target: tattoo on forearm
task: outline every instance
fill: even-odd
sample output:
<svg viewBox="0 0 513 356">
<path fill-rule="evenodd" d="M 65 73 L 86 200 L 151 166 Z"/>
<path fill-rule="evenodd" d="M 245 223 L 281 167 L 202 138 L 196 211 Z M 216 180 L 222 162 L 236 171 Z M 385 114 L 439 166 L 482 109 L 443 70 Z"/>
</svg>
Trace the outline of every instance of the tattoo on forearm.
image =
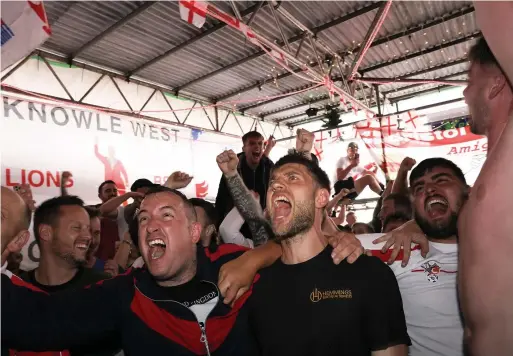
<svg viewBox="0 0 513 356">
<path fill-rule="evenodd" d="M 234 176 L 226 178 L 227 185 L 235 205 L 244 219 L 245 219 L 249 226 L 254 238 L 254 243 L 255 247 L 264 243 L 269 239 L 271 230 L 269 224 L 265 218 L 261 207 L 252 195 L 245 185 L 241 177 L 238 174 Z"/>
</svg>

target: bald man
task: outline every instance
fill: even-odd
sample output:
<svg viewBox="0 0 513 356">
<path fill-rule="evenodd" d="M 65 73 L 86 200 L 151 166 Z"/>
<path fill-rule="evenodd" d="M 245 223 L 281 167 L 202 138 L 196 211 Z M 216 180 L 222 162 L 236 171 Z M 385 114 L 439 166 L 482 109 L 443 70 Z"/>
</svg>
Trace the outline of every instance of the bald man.
<svg viewBox="0 0 513 356">
<path fill-rule="evenodd" d="M 30 225 L 31 215 L 32 214 L 30 209 L 20 195 L 13 191 L 3 186 L 1 188 L 1 265 L 4 266 L 9 255 L 13 253 L 19 253 L 24 245 L 26 244 L 30 236 L 28 229 Z"/>
</svg>

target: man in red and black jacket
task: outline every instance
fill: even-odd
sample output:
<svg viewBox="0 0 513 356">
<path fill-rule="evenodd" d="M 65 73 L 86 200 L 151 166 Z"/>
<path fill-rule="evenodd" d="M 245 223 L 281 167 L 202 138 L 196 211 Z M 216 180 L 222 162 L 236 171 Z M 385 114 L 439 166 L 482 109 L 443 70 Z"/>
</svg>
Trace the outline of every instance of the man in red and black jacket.
<svg viewBox="0 0 513 356">
<path fill-rule="evenodd" d="M 107 335 L 118 334 L 122 341 L 122 347 L 128 355 L 159 355 L 165 353 L 175 355 L 255 355 L 256 351 L 248 325 L 245 303 L 252 292 L 250 288 L 232 307 L 225 305 L 217 286 L 219 270 L 224 263 L 242 254 L 243 248 L 232 245 L 221 246 L 214 252 L 197 247 L 201 232 L 193 207 L 181 193 L 162 187 L 155 187 L 147 194 L 138 213 L 139 231 L 139 246 L 145 262 L 145 268 L 132 270 L 113 279 L 103 281 L 82 290 L 66 292 L 51 296 L 39 291 L 8 272 L 2 274 L 2 329 L 1 334 L 3 347 L 34 351 L 77 349 L 93 344 Z"/>
</svg>

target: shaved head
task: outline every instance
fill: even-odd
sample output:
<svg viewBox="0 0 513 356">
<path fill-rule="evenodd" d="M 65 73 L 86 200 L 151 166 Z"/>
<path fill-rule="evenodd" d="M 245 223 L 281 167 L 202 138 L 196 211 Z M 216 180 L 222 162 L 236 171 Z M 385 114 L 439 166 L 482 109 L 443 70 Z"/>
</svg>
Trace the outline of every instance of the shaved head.
<svg viewBox="0 0 513 356">
<path fill-rule="evenodd" d="M 1 251 L 3 252 L 9 244 L 20 231 L 24 230 L 28 230 L 30 223 L 31 212 L 24 200 L 14 191 L 2 186 L 1 189 Z"/>
</svg>

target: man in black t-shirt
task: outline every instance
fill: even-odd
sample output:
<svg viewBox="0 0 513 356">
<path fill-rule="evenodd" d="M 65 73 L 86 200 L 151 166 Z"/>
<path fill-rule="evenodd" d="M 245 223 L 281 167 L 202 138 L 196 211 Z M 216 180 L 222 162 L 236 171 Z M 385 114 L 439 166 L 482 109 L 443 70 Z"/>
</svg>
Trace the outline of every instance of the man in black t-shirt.
<svg viewBox="0 0 513 356">
<path fill-rule="evenodd" d="M 34 235 L 41 252 L 41 259 L 37 268 L 28 272 L 22 271 L 19 276 L 28 283 L 47 293 L 51 294 L 80 289 L 111 277 L 107 274 L 84 266 L 86 261 L 86 256 L 92 241 L 90 229 L 90 219 L 82 200 L 75 196 L 66 195 L 44 201 L 36 210 L 34 214 Z M 82 347 L 78 350 L 71 350 L 71 356 L 84 355 L 114 355 L 118 349 L 119 342 L 114 335 L 106 335 L 104 339 L 89 347 Z"/>
<path fill-rule="evenodd" d="M 250 323 L 263 356 L 310 356 L 373 355 L 406 356 L 410 341 L 406 330 L 405 319 L 400 292 L 393 272 L 376 257 L 361 256 L 353 265 L 344 261 L 338 266 L 333 264 L 331 256 L 333 249 L 328 245 L 327 238 L 321 232 L 321 224 L 325 208 L 330 198 L 330 183 L 325 171 L 300 155 L 288 155 L 279 160 L 271 173 L 267 202 L 273 231 L 283 250 L 281 259 L 260 272 L 260 278 L 253 288 L 253 294 L 250 300 Z"/>
</svg>

